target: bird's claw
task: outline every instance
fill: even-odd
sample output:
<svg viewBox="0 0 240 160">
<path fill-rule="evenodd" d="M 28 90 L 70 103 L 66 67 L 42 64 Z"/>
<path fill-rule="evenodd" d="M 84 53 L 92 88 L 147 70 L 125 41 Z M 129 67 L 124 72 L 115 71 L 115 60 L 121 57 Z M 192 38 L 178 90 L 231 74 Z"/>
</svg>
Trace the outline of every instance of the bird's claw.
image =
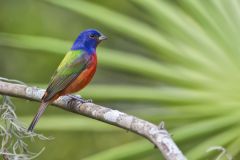
<svg viewBox="0 0 240 160">
<path fill-rule="evenodd" d="M 86 100 L 81 97 L 82 96 L 74 95 L 69 95 L 69 97 L 75 100 L 77 100 L 81 102 L 82 103 L 92 103 L 93 102 L 92 99 L 86 99 Z"/>
<path fill-rule="evenodd" d="M 82 102 L 80 103 L 92 103 L 93 102 L 92 99 L 86 99 L 86 100 L 82 98 L 78 100 Z"/>
</svg>

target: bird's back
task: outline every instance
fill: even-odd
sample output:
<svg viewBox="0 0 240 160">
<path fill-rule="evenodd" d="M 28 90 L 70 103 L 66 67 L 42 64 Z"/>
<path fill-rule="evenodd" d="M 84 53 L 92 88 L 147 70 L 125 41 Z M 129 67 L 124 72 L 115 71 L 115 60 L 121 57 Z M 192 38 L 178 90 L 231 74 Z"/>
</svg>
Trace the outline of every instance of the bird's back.
<svg viewBox="0 0 240 160">
<path fill-rule="evenodd" d="M 60 96 L 62 96 L 58 94 L 65 89 L 80 75 L 86 69 L 89 64 L 91 60 L 91 56 L 87 54 L 87 53 L 81 50 L 76 50 L 78 51 L 69 51 L 64 58 L 60 64 L 58 68 L 52 77 L 51 81 L 42 100 L 45 101 L 54 100 L 58 98 Z"/>
</svg>

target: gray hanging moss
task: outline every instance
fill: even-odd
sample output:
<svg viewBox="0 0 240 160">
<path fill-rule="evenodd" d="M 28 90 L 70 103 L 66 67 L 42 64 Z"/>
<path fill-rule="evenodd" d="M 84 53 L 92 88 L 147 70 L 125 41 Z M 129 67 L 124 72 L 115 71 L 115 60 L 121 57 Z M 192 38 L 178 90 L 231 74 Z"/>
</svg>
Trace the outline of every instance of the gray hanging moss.
<svg viewBox="0 0 240 160">
<path fill-rule="evenodd" d="M 0 106 L 0 129 L 1 143 L 0 154 L 4 160 L 28 160 L 33 159 L 40 155 L 43 152 L 44 148 L 40 151 L 37 153 L 30 152 L 27 141 L 32 140 L 29 142 L 31 142 L 36 138 L 42 140 L 48 140 L 48 138 L 40 134 L 39 134 L 32 132 L 28 132 L 26 127 L 24 125 L 18 118 L 15 112 L 15 107 L 14 105 L 8 96 L 2 96 L 2 98 Z"/>
</svg>

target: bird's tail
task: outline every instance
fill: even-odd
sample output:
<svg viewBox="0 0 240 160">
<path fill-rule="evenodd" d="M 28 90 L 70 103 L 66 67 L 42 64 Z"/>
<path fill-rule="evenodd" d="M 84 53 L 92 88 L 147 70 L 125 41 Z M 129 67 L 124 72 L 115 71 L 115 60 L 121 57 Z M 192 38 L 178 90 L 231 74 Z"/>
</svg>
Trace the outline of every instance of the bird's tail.
<svg viewBox="0 0 240 160">
<path fill-rule="evenodd" d="M 50 102 L 42 102 L 38 110 L 38 111 L 30 125 L 28 129 L 28 131 L 32 132 L 36 124 L 41 116 L 45 110 L 49 103 Z"/>
</svg>

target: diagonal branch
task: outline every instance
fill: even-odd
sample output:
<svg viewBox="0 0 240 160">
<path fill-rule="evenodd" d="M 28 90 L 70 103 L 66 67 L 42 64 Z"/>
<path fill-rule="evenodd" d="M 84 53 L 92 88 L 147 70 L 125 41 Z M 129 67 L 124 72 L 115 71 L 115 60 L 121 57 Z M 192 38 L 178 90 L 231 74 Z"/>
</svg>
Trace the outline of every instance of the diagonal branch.
<svg viewBox="0 0 240 160">
<path fill-rule="evenodd" d="M 116 110 L 112 110 L 112 109 L 91 103 L 86 103 L 82 104 L 79 100 L 71 98 L 68 96 L 62 96 L 52 104 L 54 105 L 68 111 L 72 112 L 92 118 L 127 130 L 140 135 L 146 138 L 152 142 L 162 153 L 166 160 L 172 160 L 187 160 L 172 139 L 170 135 L 164 127 L 163 122 L 159 127 L 149 122 Z M 24 85 L 12 83 L 0 81 L 0 94 L 16 97 L 33 101 L 39 101 L 43 95 L 45 90 L 34 87 L 31 87 Z"/>
</svg>

